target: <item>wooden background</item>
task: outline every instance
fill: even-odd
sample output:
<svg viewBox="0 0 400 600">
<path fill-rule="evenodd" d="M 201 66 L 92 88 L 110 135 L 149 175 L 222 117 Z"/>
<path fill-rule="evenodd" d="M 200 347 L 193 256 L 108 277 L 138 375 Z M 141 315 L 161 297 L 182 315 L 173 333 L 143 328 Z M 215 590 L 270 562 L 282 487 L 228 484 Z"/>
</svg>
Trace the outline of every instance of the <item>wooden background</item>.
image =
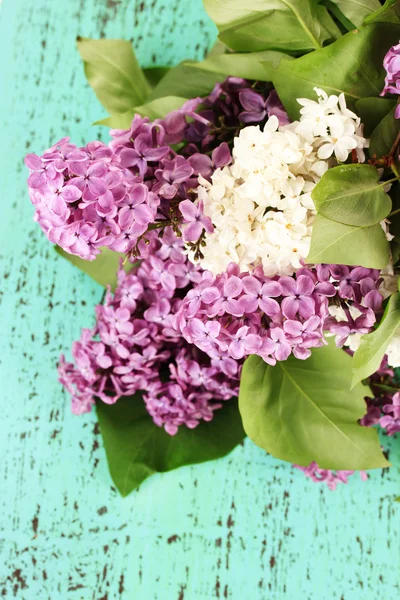
<svg viewBox="0 0 400 600">
<path fill-rule="evenodd" d="M 108 133 L 90 126 L 105 113 L 86 84 L 75 44 L 75 36 L 132 38 L 142 65 L 174 63 L 186 57 L 201 57 L 215 40 L 215 30 L 197 0 L 4 0 L 0 8 L 1 82 L 0 184 L 1 188 L 0 247 L 1 297 L 0 320 L 1 349 L 0 484 L 0 598 L 30 600 L 210 600 L 215 598 L 241 600 L 391 600 L 399 598 L 400 504 L 393 500 L 400 495 L 399 442 L 392 442 L 390 456 L 395 465 L 390 472 L 376 472 L 366 484 L 358 478 L 334 492 L 306 480 L 301 473 L 269 457 L 248 441 L 223 460 L 154 477 L 124 501 L 112 486 L 94 414 L 74 418 L 57 381 L 55 367 L 60 351 L 68 352 L 81 327 L 93 324 L 93 306 L 101 297 L 102 289 L 57 256 L 32 219 L 33 211 L 28 199 L 23 155 L 31 150 L 39 153 L 66 134 L 78 145 Z"/>
</svg>

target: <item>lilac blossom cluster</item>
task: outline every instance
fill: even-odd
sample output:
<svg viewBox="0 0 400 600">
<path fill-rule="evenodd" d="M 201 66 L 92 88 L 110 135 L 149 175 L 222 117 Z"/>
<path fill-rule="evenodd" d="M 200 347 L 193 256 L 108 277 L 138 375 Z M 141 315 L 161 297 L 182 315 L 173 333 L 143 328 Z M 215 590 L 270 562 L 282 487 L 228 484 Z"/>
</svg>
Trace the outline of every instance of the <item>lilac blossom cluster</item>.
<svg viewBox="0 0 400 600">
<path fill-rule="evenodd" d="M 383 96 L 389 93 L 399 95 L 400 93 L 400 43 L 390 48 L 384 58 L 383 65 L 386 71 L 385 84 L 383 89 L 380 95 Z M 400 118 L 400 104 L 398 103 L 395 110 L 395 118 Z"/>
<path fill-rule="evenodd" d="M 214 169 L 223 167 L 231 162 L 230 148 L 225 140 L 233 140 L 232 130 L 238 131 L 245 123 L 264 123 L 268 114 L 279 114 L 284 121 L 284 112 L 274 90 L 266 98 L 253 90 L 249 82 L 236 78 L 228 78 L 223 84 L 217 84 L 209 96 L 187 101 L 181 108 L 153 122 L 136 114 L 129 130 L 111 130 L 112 139 L 108 146 L 99 141 L 91 142 L 80 148 L 70 142 L 69 138 L 63 138 L 41 155 L 27 154 L 25 163 L 30 172 L 28 183 L 30 198 L 35 207 L 35 218 L 50 241 L 57 244 L 66 251 L 92 261 L 103 246 L 124 253 L 144 251 L 143 237 L 149 228 L 171 222 L 177 231 L 179 222 L 185 222 L 184 237 L 186 241 L 196 241 L 203 230 L 212 231 L 211 220 L 202 215 L 202 206 L 188 206 L 191 191 L 197 187 L 199 175 L 208 178 Z M 171 146 L 178 143 L 183 145 L 178 156 Z M 181 212 L 177 205 L 185 200 Z"/>
<path fill-rule="evenodd" d="M 400 387 L 396 383 L 394 370 L 388 366 L 386 357 L 385 356 L 378 371 L 370 377 L 369 383 L 373 396 L 366 398 L 367 406 L 367 413 L 362 419 L 361 424 L 365 426 L 373 426 L 379 424 L 386 432 L 390 436 L 400 432 Z"/>
<path fill-rule="evenodd" d="M 342 483 L 347 484 L 348 482 L 348 478 L 356 473 L 355 471 L 347 470 L 339 470 L 335 471 L 319 468 L 316 462 L 312 462 L 306 467 L 295 465 L 295 467 L 303 472 L 306 477 L 317 483 L 325 483 L 330 490 L 335 490 L 338 484 Z M 359 471 L 362 481 L 366 481 L 369 477 L 365 471 Z"/>
<path fill-rule="evenodd" d="M 173 320 L 181 302 L 179 295 L 189 286 L 201 279 L 199 269 L 191 264 L 182 252 L 182 243 L 168 227 L 162 238 L 152 244 L 152 252 L 139 266 L 128 273 L 121 269 L 115 296 L 108 292 L 104 304 L 96 306 L 96 326 L 92 329 L 83 329 L 80 340 L 73 344 L 72 352 L 75 364 L 66 362 L 62 355 L 59 370 L 60 381 L 72 396 L 72 410 L 76 415 L 89 411 L 97 398 L 108 404 L 114 403 L 122 396 L 129 396 L 141 390 L 148 411 L 158 426 L 163 426 L 170 435 L 174 435 L 182 423 L 193 429 L 201 420 L 210 421 L 214 411 L 222 406 L 221 402 L 238 395 L 240 363 L 222 356 L 209 357 L 193 346 L 189 346 L 174 327 Z"/>
<path fill-rule="evenodd" d="M 149 224 L 155 220 L 159 199 L 157 195 L 150 192 L 141 179 L 124 167 L 124 161 L 108 147 L 99 141 L 90 143 L 83 148 L 78 148 L 69 142 L 69 138 L 63 138 L 40 157 L 34 154 L 28 154 L 24 161 L 31 173 L 28 180 L 30 198 L 36 209 L 35 218 L 51 242 L 56 243 L 66 251 L 88 260 L 94 259 L 103 245 L 117 251 L 128 252 L 148 228 Z M 146 137 L 146 141 L 142 139 L 143 147 L 148 149 L 148 160 L 157 160 L 169 151 L 168 147 L 158 147 L 158 141 L 154 141 L 150 124 L 145 124 L 149 127 Z"/>
<path fill-rule="evenodd" d="M 186 295 L 174 319 L 175 324 L 187 341 L 210 355 L 222 352 L 235 359 L 241 359 L 250 354 L 257 354 L 272 366 L 278 361 L 286 360 L 292 353 L 296 358 L 305 359 L 311 355 L 311 348 L 325 345 L 324 330 L 336 335 L 337 346 L 342 346 L 352 333 L 366 333 L 370 331 L 382 304 L 382 295 L 377 291 L 380 283 L 379 271 L 358 267 L 354 269 L 341 265 L 318 265 L 314 268 L 302 267 L 293 277 L 283 276 L 267 277 L 259 266 L 250 274 L 240 272 L 238 265 L 231 263 L 225 272 L 216 276 L 207 271 L 203 272 L 201 279 Z M 329 303 L 340 306 L 339 320 L 329 314 Z"/>
<path fill-rule="evenodd" d="M 164 119 L 155 121 L 163 127 L 166 133 L 166 141 L 172 145 L 184 141 L 188 144 L 179 152 L 187 157 L 201 152 L 206 156 L 223 142 L 227 142 L 231 145 L 234 138 L 243 126 L 249 124 L 258 124 L 263 125 L 270 116 L 275 115 L 279 120 L 280 126 L 289 123 L 288 117 L 275 90 L 271 89 L 267 84 L 260 84 L 257 89 L 248 81 L 235 77 L 228 77 L 224 82 L 216 84 L 213 90 L 207 97 L 190 100 L 183 105 L 181 109 L 172 112 Z M 206 177 L 211 174 L 212 161 L 203 158 L 202 176 Z"/>
<path fill-rule="evenodd" d="M 291 355 L 304 360 L 310 356 L 312 348 L 324 345 L 326 332 L 336 336 L 336 345 L 352 347 L 354 338 L 371 330 L 382 307 L 379 271 L 340 265 L 302 266 L 294 276 L 266 277 L 261 267 L 245 274 L 233 263 L 217 277 L 191 263 L 184 252 L 183 241 L 199 248 L 204 233 L 213 233 L 212 219 L 204 215 L 201 201 L 195 203 L 199 175 L 209 181 L 213 172 L 231 163 L 232 140 L 246 124 L 264 124 L 272 114 L 285 126 L 289 120 L 274 90 L 230 76 L 206 97 L 187 101 L 181 108 L 153 122 L 136 114 L 129 130 L 112 130 L 108 146 L 97 140 L 80 149 L 64 137 L 41 156 L 30 154 L 24 159 L 30 171 L 28 182 L 30 197 L 36 209 L 35 218 L 49 239 L 69 252 L 91 261 L 105 247 L 130 255 L 139 253 L 144 260 L 128 273 L 121 269 L 115 294 L 107 293 L 104 304 L 96 307 L 96 323 L 93 329 L 85 329 L 72 349 L 74 364 L 61 357 L 59 368 L 60 381 L 71 395 L 74 414 L 89 412 L 97 399 L 110 404 L 141 391 L 147 409 L 156 424 L 174 436 L 182 425 L 194 429 L 202 420 L 209 421 L 224 402 L 237 395 L 242 361 L 248 354 L 257 354 L 270 364 L 287 359 Z M 400 430 L 400 391 L 379 388 L 382 377 L 393 377 L 393 372 L 383 367 L 375 376 L 374 399 L 367 399 L 368 413 L 361 423 L 367 427 L 379 423 L 391 435 Z M 326 471 L 314 464 L 299 468 L 314 481 L 324 481 L 333 490 L 339 482 L 346 483 L 351 471 Z M 388 72 L 384 92 L 398 93 L 398 45 L 389 52 L 384 64 Z"/>
</svg>

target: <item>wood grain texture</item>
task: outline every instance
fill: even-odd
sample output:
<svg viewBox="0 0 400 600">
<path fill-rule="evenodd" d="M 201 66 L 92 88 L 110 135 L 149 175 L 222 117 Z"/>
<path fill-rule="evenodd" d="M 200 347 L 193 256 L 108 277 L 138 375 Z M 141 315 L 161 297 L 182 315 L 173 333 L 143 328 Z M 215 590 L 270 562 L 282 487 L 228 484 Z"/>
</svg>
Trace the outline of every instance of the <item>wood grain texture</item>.
<svg viewBox="0 0 400 600">
<path fill-rule="evenodd" d="M 374 473 L 367 484 L 357 478 L 334 493 L 306 481 L 301 473 L 269 457 L 248 441 L 223 460 L 153 477 L 123 501 L 112 487 L 94 414 L 74 418 L 56 379 L 55 366 L 60 352 L 68 350 L 82 327 L 93 323 L 93 306 L 103 294 L 100 288 L 58 256 L 32 221 L 33 210 L 28 200 L 23 156 L 27 151 L 41 151 L 66 134 L 79 144 L 108 134 L 89 125 L 105 113 L 86 84 L 74 40 L 78 36 L 133 39 L 142 65 L 172 63 L 187 57 L 201 57 L 216 35 L 198 0 L 65 0 L 3 0 L 0 10 L 1 78 L 1 169 L 0 270 L 1 274 L 0 349 L 2 394 L 0 428 L 0 598 L 24 600 L 208 600 L 216 598 L 236 600 L 391 600 L 399 597 L 399 504 L 393 501 L 400 493 L 399 442 L 392 442 L 390 457 L 395 466 L 390 472 Z"/>
</svg>

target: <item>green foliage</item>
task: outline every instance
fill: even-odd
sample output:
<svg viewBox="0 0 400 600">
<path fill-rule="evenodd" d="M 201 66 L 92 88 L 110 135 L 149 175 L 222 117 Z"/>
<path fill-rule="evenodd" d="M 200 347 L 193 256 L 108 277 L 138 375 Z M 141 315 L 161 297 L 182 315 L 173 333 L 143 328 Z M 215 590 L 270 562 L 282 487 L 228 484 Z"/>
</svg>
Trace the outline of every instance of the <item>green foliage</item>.
<svg viewBox="0 0 400 600">
<path fill-rule="evenodd" d="M 396 330 L 400 325 L 400 294 L 397 293 L 391 296 L 387 305 L 382 319 L 378 327 L 371 333 L 362 336 L 359 349 L 355 353 L 353 359 L 353 385 L 373 374 L 378 369 L 385 354 L 388 345 Z"/>
<path fill-rule="evenodd" d="M 58 254 L 67 260 L 79 269 L 88 275 L 98 283 L 104 287 L 110 285 L 113 291 L 117 283 L 117 273 L 121 259 L 125 259 L 125 255 L 113 251 L 107 248 L 103 248 L 100 254 L 92 261 L 85 260 L 75 255 L 69 254 L 57 246 L 55 248 Z M 127 271 L 131 269 L 133 265 L 127 261 L 123 268 Z"/>
<path fill-rule="evenodd" d="M 359 27 L 363 24 L 365 18 L 371 15 L 382 8 L 379 0 L 362 0 L 362 2 L 359 0 L 330 0 L 329 4 L 334 4 L 337 8 L 353 26 L 352 28 Z M 337 16 L 336 12 L 334 16 Z"/>
<path fill-rule="evenodd" d="M 337 222 L 349 225 L 361 227 L 369 226 L 379 223 L 391 212 L 391 199 L 384 190 L 385 182 L 379 182 L 380 176 L 377 169 L 373 165 L 359 164 L 348 164 L 329 169 L 323 176 L 313 190 L 312 195 L 318 214 Z"/>
<path fill-rule="evenodd" d="M 228 0 L 204 0 L 204 5 L 208 13 L 217 25 L 219 32 L 219 38 L 231 48 L 237 51 L 249 52 L 267 50 L 280 50 L 290 52 L 305 52 L 322 47 L 323 43 L 332 37 L 333 32 L 338 33 L 336 26 L 324 7 L 319 4 L 317 0 Z"/>
<path fill-rule="evenodd" d="M 334 0 L 322 0 L 322 4 L 326 7 L 329 12 L 336 20 L 340 25 L 342 34 L 355 29 L 355 26 L 353 22 L 351 22 L 339 8 L 337 4 Z"/>
<path fill-rule="evenodd" d="M 279 65 L 281 60 L 289 60 L 293 58 L 289 55 L 281 52 L 273 51 L 263 51 L 261 52 L 220 54 L 208 57 L 204 60 L 198 63 L 193 64 L 194 68 L 215 73 L 221 74 L 225 77 L 232 76 L 261 81 L 271 81 L 272 74 Z M 270 70 L 267 69 L 268 65 L 270 65 Z"/>
<path fill-rule="evenodd" d="M 365 98 L 361 98 L 355 102 L 355 108 L 356 114 L 360 117 L 361 121 L 364 125 L 364 135 L 370 137 L 373 130 L 377 127 L 380 122 L 389 112 L 395 106 L 396 102 L 390 98 L 376 97 L 367 97 Z"/>
<path fill-rule="evenodd" d="M 154 424 L 139 394 L 134 396 L 122 398 L 114 405 L 109 405 L 99 401 L 96 407 L 111 476 L 121 495 L 125 496 L 135 489 L 148 477 L 157 472 L 165 472 L 182 466 L 216 459 L 226 455 L 245 438 L 238 407 L 237 400 L 233 399 L 226 402 L 222 409 L 216 411 L 213 420 L 207 423 L 203 421 L 193 430 L 182 426 L 175 436 L 171 436 Z"/>
<path fill-rule="evenodd" d="M 166 96 L 148 102 L 143 105 L 134 107 L 123 114 L 116 114 L 96 122 L 95 124 L 107 126 L 114 129 L 129 129 L 134 115 L 137 113 L 143 116 L 147 116 L 151 119 L 161 118 L 165 117 L 168 113 L 181 107 L 187 99 L 186 98 L 171 96 Z"/>
<path fill-rule="evenodd" d="M 379 269 L 385 268 L 389 260 L 389 244 L 379 223 L 368 227 L 359 227 L 347 225 L 330 220 L 319 213 L 314 220 L 312 234 L 310 251 L 306 262 L 316 264 L 327 263 L 353 265 Z"/>
<path fill-rule="evenodd" d="M 291 61 L 281 61 L 272 78 L 273 83 L 290 117 L 294 120 L 298 118 L 300 106 L 295 99 L 304 97 L 311 98 L 316 98 L 314 87 L 319 87 L 323 89 L 329 94 L 339 94 L 344 91 L 350 108 L 354 108 L 355 102 L 360 98 L 378 96 L 383 88 L 385 73 L 382 64 L 383 58 L 389 47 L 398 42 L 400 35 L 400 27 L 396 25 L 376 23 L 348 33 L 330 45 L 326 47 Z"/>
<path fill-rule="evenodd" d="M 364 397 L 368 390 L 359 383 L 350 392 L 351 374 L 351 358 L 331 341 L 328 346 L 313 350 L 311 357 L 303 362 L 291 356 L 287 361 L 279 362 L 273 367 L 266 364 L 260 357 L 252 356 L 247 359 L 242 372 L 239 402 L 244 428 L 248 436 L 259 446 L 277 458 L 305 466 L 316 460 L 321 468 L 351 470 L 381 468 L 389 465 L 381 452 L 377 432 L 369 428 L 361 427 L 358 422 L 366 412 Z"/>
<path fill-rule="evenodd" d="M 168 72 L 153 89 L 148 99 L 149 101 L 167 96 L 177 96 L 189 99 L 194 97 L 207 95 L 213 88 L 216 83 L 225 79 L 225 74 L 206 70 L 202 70 L 198 63 L 194 61 L 185 61 L 170 69 Z"/>
<path fill-rule="evenodd" d="M 396 138 L 400 131 L 400 119 L 395 119 L 394 115 L 395 111 L 395 107 L 393 107 L 388 114 L 384 117 L 373 131 L 371 135 L 369 151 L 370 156 L 379 158 L 389 153 Z"/>
<path fill-rule="evenodd" d="M 150 87 L 154 88 L 159 82 L 169 71 L 171 67 L 149 67 L 143 69 L 143 73 Z"/>
<path fill-rule="evenodd" d="M 143 104 L 146 100 L 150 92 L 150 87 L 136 59 L 130 42 L 123 40 L 94 40 L 86 38 L 78 38 L 77 43 L 78 49 L 84 64 L 85 74 L 98 99 L 110 114 L 124 113 L 133 106 Z"/>
<path fill-rule="evenodd" d="M 399 0 L 386 0 L 382 6 L 377 10 L 373 13 L 365 18 L 365 23 L 382 22 L 387 22 L 400 23 L 400 9 Z"/>
</svg>

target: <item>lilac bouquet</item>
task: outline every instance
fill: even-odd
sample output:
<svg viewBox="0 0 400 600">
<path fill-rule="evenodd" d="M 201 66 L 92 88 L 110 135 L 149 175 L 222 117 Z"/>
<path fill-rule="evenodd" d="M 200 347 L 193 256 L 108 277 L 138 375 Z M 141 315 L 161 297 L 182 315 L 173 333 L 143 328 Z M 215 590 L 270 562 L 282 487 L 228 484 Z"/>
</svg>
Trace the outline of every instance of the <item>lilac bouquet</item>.
<svg viewBox="0 0 400 600">
<path fill-rule="evenodd" d="M 29 194 L 38 224 L 60 254 L 85 271 L 90 260 L 90 274 L 107 288 L 102 302 L 95 307 L 95 321 L 72 346 L 72 362 L 61 356 L 58 369 L 60 382 L 71 396 L 73 413 L 80 414 L 96 409 L 112 478 L 124 496 L 153 473 L 224 456 L 247 436 L 265 451 L 296 466 L 314 481 L 324 481 L 332 490 L 357 470 L 365 480 L 367 470 L 390 466 L 379 440 L 377 426 L 391 437 L 400 431 L 400 305 L 399 282 L 400 236 L 399 170 L 400 18 L 396 1 L 372 2 L 365 7 L 336 3 L 283 2 L 279 10 L 257 2 L 205 0 L 205 7 L 218 26 L 220 42 L 202 62 L 187 61 L 173 68 L 141 70 L 128 41 L 77 39 L 87 78 L 110 116 L 99 122 L 110 127 L 110 142 L 92 141 L 80 148 L 64 137 L 40 155 L 27 154 Z"/>
</svg>

